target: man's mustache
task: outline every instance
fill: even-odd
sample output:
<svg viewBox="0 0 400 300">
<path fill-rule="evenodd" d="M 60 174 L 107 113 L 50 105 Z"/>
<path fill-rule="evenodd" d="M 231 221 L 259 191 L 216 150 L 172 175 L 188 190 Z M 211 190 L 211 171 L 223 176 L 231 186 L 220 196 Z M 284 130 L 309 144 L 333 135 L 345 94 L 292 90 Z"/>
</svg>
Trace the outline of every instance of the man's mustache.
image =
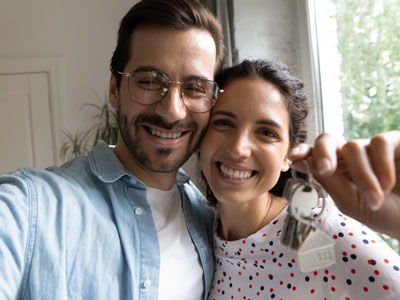
<svg viewBox="0 0 400 300">
<path fill-rule="evenodd" d="M 196 130 L 197 126 L 195 122 L 191 122 L 189 123 L 179 120 L 175 122 L 171 123 L 165 121 L 165 120 L 158 116 L 152 115 L 138 115 L 134 123 L 136 127 L 138 125 L 141 123 L 144 123 L 158 127 L 168 130 L 174 130 L 185 131 Z"/>
</svg>

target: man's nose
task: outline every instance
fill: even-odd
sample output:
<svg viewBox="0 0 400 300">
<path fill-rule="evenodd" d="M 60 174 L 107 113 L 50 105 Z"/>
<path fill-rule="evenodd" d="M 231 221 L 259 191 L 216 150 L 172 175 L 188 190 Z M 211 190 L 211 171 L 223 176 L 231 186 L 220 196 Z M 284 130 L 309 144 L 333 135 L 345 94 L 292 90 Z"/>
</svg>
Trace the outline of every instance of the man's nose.
<svg viewBox="0 0 400 300">
<path fill-rule="evenodd" d="M 187 114 L 187 110 L 180 93 L 180 84 L 171 84 L 171 85 L 163 99 L 158 103 L 157 103 L 155 108 L 155 112 L 159 115 L 166 121 L 170 123 L 173 123 L 177 121 L 185 119 Z"/>
</svg>

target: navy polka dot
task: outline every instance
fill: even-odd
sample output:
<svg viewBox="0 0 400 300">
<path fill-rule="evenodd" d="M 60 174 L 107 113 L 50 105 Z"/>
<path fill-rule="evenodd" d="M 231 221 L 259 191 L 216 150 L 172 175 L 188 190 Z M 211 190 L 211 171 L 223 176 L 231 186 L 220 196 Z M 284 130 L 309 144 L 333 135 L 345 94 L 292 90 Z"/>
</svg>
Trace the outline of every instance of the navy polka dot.
<svg viewBox="0 0 400 300">
<path fill-rule="evenodd" d="M 353 282 L 349 279 L 347 279 L 346 282 L 348 285 L 351 285 L 352 283 Z"/>
</svg>

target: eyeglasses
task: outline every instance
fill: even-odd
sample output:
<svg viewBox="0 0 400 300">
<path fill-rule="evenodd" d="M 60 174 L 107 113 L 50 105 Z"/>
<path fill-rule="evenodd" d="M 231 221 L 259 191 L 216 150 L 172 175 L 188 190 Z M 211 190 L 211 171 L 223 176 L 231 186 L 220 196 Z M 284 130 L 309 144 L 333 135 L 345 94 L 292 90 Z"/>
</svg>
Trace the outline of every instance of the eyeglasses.
<svg viewBox="0 0 400 300">
<path fill-rule="evenodd" d="M 128 87 L 131 98 L 137 103 L 145 105 L 151 105 L 160 102 L 167 94 L 172 84 L 180 85 L 180 92 L 183 102 L 187 108 L 189 110 L 196 113 L 204 113 L 210 111 L 215 104 L 219 94 L 222 92 L 215 81 L 194 77 L 196 78 L 189 78 L 182 82 L 169 80 L 166 74 L 160 71 L 148 68 L 139 68 L 130 73 L 126 73 L 118 71 L 115 72 L 127 77 L 128 77 Z"/>
</svg>

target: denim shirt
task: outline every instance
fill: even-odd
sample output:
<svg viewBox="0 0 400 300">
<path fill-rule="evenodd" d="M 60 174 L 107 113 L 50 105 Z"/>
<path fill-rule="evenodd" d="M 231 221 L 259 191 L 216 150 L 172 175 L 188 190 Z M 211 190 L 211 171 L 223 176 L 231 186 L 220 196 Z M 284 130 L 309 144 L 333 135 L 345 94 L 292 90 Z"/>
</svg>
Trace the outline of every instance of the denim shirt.
<svg viewBox="0 0 400 300">
<path fill-rule="evenodd" d="M 60 167 L 53 167 L 46 170 L 32 169 L 21 169 L 0 178 L 0 299 L 55 299 L 60 300 L 97 299 L 130 299 L 157 300 L 160 256 L 156 229 L 153 221 L 150 207 L 146 199 L 146 186 L 125 169 L 111 150 L 105 143 L 100 142 L 87 157 L 81 157 L 73 160 Z M 205 291 L 203 296 L 205 300 L 209 290 L 213 271 L 212 240 L 212 214 L 204 204 L 204 198 L 184 173 L 180 169 L 176 182 L 181 194 L 183 210 L 190 235 L 197 250 L 204 273 L 203 276 Z"/>
</svg>

